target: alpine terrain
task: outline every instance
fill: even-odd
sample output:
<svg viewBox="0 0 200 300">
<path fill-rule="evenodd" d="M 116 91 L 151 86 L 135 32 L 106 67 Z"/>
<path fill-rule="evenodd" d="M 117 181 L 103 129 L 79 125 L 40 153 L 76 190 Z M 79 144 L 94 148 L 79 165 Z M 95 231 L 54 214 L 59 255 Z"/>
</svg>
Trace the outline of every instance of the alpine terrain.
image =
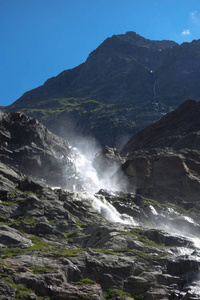
<svg viewBox="0 0 200 300">
<path fill-rule="evenodd" d="M 9 107 L 1 107 L 0 115 L 0 300 L 84 300 L 137 300 L 200 300 L 200 123 L 199 119 L 200 111 L 200 78 L 199 69 L 200 41 L 179 45 L 172 41 L 150 41 L 133 32 L 129 32 L 124 35 L 117 35 L 107 39 L 91 53 L 85 63 L 46 81 L 44 85 L 26 93 Z"/>
</svg>

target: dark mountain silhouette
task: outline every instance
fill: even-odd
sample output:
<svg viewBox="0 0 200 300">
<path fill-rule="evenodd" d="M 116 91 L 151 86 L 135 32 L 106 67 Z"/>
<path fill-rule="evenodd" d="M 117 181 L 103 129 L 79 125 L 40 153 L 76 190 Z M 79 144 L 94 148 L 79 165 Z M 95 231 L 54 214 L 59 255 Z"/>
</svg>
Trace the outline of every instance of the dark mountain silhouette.
<svg viewBox="0 0 200 300">
<path fill-rule="evenodd" d="M 200 102 L 193 100 L 187 100 L 182 104 L 174 111 L 169 113 L 162 118 L 158 121 L 139 132 L 130 139 L 123 148 L 122 153 L 127 155 L 129 152 L 129 156 L 136 151 L 147 150 L 154 148 L 158 148 L 169 147 L 175 150 L 180 150 L 186 148 L 196 150 L 200 150 L 200 121 L 199 117 L 200 113 Z"/>
<path fill-rule="evenodd" d="M 86 62 L 73 69 L 64 71 L 57 76 L 49 79 L 41 86 L 26 93 L 9 107 L 9 111 L 21 110 L 38 119 L 55 133 L 70 139 L 70 135 L 77 134 L 94 136 L 103 145 L 107 144 L 111 146 L 118 144 L 153 122 L 157 120 L 166 113 L 172 110 L 185 100 L 191 97 L 200 100 L 200 41 L 195 41 L 179 45 L 172 41 L 152 41 L 144 38 L 133 32 L 128 32 L 123 35 L 115 35 L 107 39 L 95 50 L 89 56 Z"/>
</svg>

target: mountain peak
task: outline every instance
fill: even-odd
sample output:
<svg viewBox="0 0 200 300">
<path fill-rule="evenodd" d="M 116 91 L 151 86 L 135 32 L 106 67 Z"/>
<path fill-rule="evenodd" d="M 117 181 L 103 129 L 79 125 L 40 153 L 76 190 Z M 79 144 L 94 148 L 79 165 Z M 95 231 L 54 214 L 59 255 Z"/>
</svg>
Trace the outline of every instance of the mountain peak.
<svg viewBox="0 0 200 300">
<path fill-rule="evenodd" d="M 141 36 L 135 32 L 133 31 L 129 31 L 124 34 L 116 35 L 115 35 L 111 38 L 116 37 L 122 40 L 130 43 L 133 45 L 140 47 L 146 47 L 156 49 L 162 49 L 171 48 L 177 45 L 179 45 L 175 42 L 170 40 L 153 40 L 147 39 Z"/>
<path fill-rule="evenodd" d="M 176 107 L 185 100 L 191 97 L 200 101 L 199 87 L 200 83 L 199 61 L 200 45 L 198 41 L 180 46 L 172 41 L 155 41 L 147 39 L 132 31 L 123 34 L 114 35 L 106 40 L 95 50 L 89 56 L 86 62 L 70 70 L 64 71 L 57 76 L 46 81 L 44 85 L 26 93 L 8 108 L 12 111 L 22 110 L 37 118 L 47 126 L 55 133 L 62 132 L 66 138 L 66 127 L 74 128 L 78 134 L 92 135 L 103 145 L 118 146 L 117 140 L 121 137 L 124 143 L 124 136 L 129 137 L 158 119 Z"/>
</svg>

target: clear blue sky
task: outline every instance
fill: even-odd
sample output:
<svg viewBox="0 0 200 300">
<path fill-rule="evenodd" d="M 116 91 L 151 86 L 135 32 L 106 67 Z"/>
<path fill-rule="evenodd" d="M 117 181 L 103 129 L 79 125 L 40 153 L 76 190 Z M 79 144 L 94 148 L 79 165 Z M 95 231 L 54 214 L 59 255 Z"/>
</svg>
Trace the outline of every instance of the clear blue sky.
<svg viewBox="0 0 200 300">
<path fill-rule="evenodd" d="M 179 43 L 192 41 L 194 39 L 200 39 L 200 0 L 0 0 L 0 105 L 8 105 L 12 103 L 16 100 L 25 92 L 41 85 L 50 77 L 58 75 L 61 71 L 75 67 L 86 60 L 90 52 L 99 46 L 106 38 L 116 34 L 123 34 L 129 31 L 134 31 L 144 37 L 149 39 L 158 40 L 166 39 L 175 41 Z"/>
</svg>

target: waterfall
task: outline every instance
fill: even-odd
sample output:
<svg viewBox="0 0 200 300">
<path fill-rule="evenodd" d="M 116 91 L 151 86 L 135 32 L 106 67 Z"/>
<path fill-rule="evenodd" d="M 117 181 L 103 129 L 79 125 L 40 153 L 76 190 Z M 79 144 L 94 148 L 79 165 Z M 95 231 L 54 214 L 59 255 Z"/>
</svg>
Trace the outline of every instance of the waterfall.
<svg viewBox="0 0 200 300">
<path fill-rule="evenodd" d="M 186 238 L 186 246 L 180 246 L 169 248 L 169 253 L 174 256 L 174 260 L 182 259 L 185 260 L 190 260 L 197 264 L 194 272 L 192 273 L 188 271 L 188 279 L 185 285 L 186 290 L 189 287 L 192 293 L 200 296 L 200 273 L 199 269 L 200 255 L 200 240 L 198 237 L 198 231 L 199 225 L 191 217 L 182 215 L 173 209 L 171 208 L 161 208 L 158 212 L 154 205 L 149 205 L 149 225 L 141 224 L 138 220 L 138 223 L 131 215 L 119 213 L 115 207 L 105 199 L 104 195 L 94 194 L 101 189 L 116 190 L 121 188 L 112 180 L 112 176 L 103 178 L 100 180 L 96 170 L 92 164 L 92 156 L 87 157 L 77 149 L 73 148 L 74 154 L 72 160 L 75 167 L 72 177 L 74 194 L 74 198 L 78 201 L 85 202 L 88 206 L 93 208 L 109 222 L 120 223 L 135 226 L 142 226 L 164 231 L 167 234 L 174 237 Z M 155 78 L 154 89 L 154 99 L 156 102 L 156 80 Z M 80 183 L 83 188 L 81 192 L 77 187 Z M 142 211 L 142 207 L 138 207 L 138 209 Z M 78 184 L 76 182 L 77 179 Z"/>
<path fill-rule="evenodd" d="M 84 153 L 75 147 L 73 149 L 73 161 L 75 168 L 75 173 L 72 178 L 79 180 L 79 185 L 81 184 L 82 188 L 81 190 L 88 191 L 94 193 L 98 192 L 100 189 L 104 189 L 108 190 L 117 191 L 123 190 L 126 185 L 127 181 L 126 180 L 126 176 L 121 172 L 117 172 L 119 167 L 115 166 L 111 170 L 107 171 L 99 176 L 97 171 L 93 165 L 92 162 L 95 156 L 94 151 L 89 152 L 91 153 Z M 73 190 L 79 190 L 76 184 L 76 180 L 74 180 L 74 185 Z"/>
<path fill-rule="evenodd" d="M 79 200 L 82 201 L 86 202 L 90 205 L 107 220 L 111 222 L 126 224 L 132 225 L 136 226 L 139 225 L 132 217 L 127 215 L 128 214 L 121 214 L 115 209 L 113 205 L 108 202 L 103 195 L 96 195 L 98 194 L 93 195 L 92 193 L 86 192 L 81 192 L 83 193 L 78 193 Z"/>
<path fill-rule="evenodd" d="M 153 76 L 153 101 L 156 105 L 159 111 L 159 105 L 157 101 L 157 91 L 156 90 L 157 80 L 155 72 L 152 70 L 150 71 Z"/>
<path fill-rule="evenodd" d="M 157 105 L 158 103 L 156 101 L 157 96 L 156 91 L 156 86 L 157 82 L 155 73 L 153 72 L 154 81 L 153 88 L 154 101 Z"/>
</svg>

